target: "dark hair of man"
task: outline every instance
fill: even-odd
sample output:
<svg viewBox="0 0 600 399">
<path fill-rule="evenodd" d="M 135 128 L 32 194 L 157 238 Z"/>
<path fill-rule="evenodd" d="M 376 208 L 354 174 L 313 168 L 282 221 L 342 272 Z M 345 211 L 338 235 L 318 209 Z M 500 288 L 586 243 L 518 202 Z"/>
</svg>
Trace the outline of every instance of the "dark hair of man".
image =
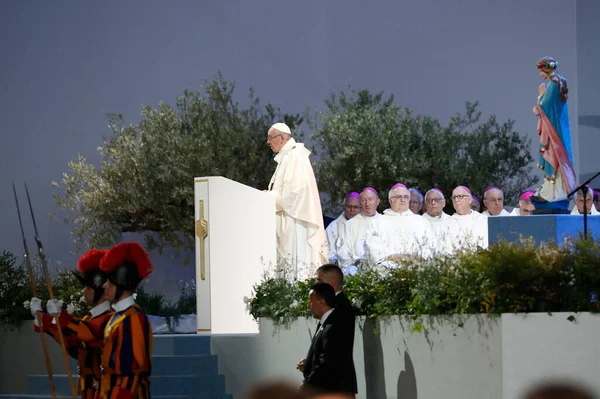
<svg viewBox="0 0 600 399">
<path fill-rule="evenodd" d="M 551 383 L 549 384 L 544 384 L 537 387 L 530 391 L 525 398 L 528 399 L 593 399 L 595 398 L 593 394 L 582 387 L 579 387 L 575 385 L 559 383 Z"/>
<path fill-rule="evenodd" d="M 326 304 L 331 307 L 335 307 L 335 292 L 333 288 L 330 284 L 323 282 L 316 282 L 311 288 L 313 292 L 317 298 L 325 300 Z"/>
<path fill-rule="evenodd" d="M 338 281 L 340 286 L 342 286 L 343 282 L 343 273 L 340 267 L 334 264 L 324 264 L 317 269 L 317 272 L 320 272 L 334 275 Z"/>
</svg>

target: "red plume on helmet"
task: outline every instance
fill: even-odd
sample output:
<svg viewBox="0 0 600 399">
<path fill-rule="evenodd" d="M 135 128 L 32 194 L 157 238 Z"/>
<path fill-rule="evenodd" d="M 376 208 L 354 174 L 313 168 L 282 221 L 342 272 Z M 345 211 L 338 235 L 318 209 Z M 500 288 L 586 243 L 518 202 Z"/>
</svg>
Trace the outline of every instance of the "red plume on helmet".
<svg viewBox="0 0 600 399">
<path fill-rule="evenodd" d="M 153 266 L 146 252 L 141 245 L 135 242 L 126 242 L 118 244 L 113 247 L 105 254 L 100 263 L 100 269 L 107 274 L 111 274 L 124 265 L 135 265 L 135 269 L 137 270 L 137 277 L 142 280 L 148 277 L 153 270 Z"/>
<path fill-rule="evenodd" d="M 99 301 L 103 293 L 103 286 L 107 279 L 107 275 L 100 269 L 100 263 L 107 252 L 106 250 L 98 249 L 92 249 L 82 255 L 77 264 L 77 270 L 72 271 L 73 275 L 77 278 L 82 285 L 93 288 L 95 292 L 94 295 L 94 303 Z"/>
<path fill-rule="evenodd" d="M 92 272 L 100 270 L 100 262 L 105 255 L 108 251 L 101 249 L 92 249 L 81 256 L 77 264 L 77 268 L 81 273 Z"/>
</svg>

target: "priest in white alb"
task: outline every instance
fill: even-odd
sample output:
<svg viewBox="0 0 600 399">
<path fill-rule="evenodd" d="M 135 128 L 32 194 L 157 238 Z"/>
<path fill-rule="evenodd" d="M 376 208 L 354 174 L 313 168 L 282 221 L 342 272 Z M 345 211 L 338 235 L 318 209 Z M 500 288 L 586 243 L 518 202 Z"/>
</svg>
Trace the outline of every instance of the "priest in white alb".
<svg viewBox="0 0 600 399">
<path fill-rule="evenodd" d="M 432 227 L 435 231 L 437 223 L 450 217 L 450 215 L 446 214 L 443 210 L 446 205 L 446 201 L 443 192 L 437 188 L 433 188 L 425 193 L 425 198 L 426 212 L 421 216 L 432 224 Z"/>
<path fill-rule="evenodd" d="M 338 264 L 337 248 L 341 245 L 339 238 L 345 229 L 347 222 L 360 213 L 360 194 L 356 192 L 351 192 L 345 197 L 343 205 L 344 210 L 337 219 L 334 220 L 327 226 L 326 231 L 327 236 L 329 263 Z"/>
<path fill-rule="evenodd" d="M 374 228 L 374 221 L 383 216 L 376 211 L 380 203 L 377 191 L 371 187 L 365 187 L 360 194 L 360 200 L 361 212 L 346 223 L 344 231 L 340 233 L 339 242 L 338 253 L 337 253 L 339 265 L 344 273 L 352 275 L 362 269 L 368 268 L 368 264 L 365 263 L 366 253 L 366 241 L 370 235 L 376 234 Z"/>
<path fill-rule="evenodd" d="M 499 188 L 495 186 L 491 186 L 486 189 L 483 196 L 483 202 L 487 209 L 481 215 L 488 216 L 510 216 L 510 213 L 504 209 L 504 198 L 503 191 Z"/>
<path fill-rule="evenodd" d="M 276 227 L 277 237 L 278 267 L 285 267 L 289 272 L 288 277 L 295 279 L 303 279 L 313 275 L 318 267 L 327 262 L 327 243 L 319 194 L 315 177 L 309 157 L 311 153 L 302 143 L 296 142 L 289 127 L 283 123 L 276 123 L 268 130 L 267 141 L 273 151 L 277 154 L 273 160 L 278 164 L 269 184 L 268 192 L 276 198 Z"/>
<path fill-rule="evenodd" d="M 403 183 L 397 183 L 388 192 L 390 207 L 383 212 L 383 216 L 374 222 L 374 229 L 377 234 L 367 237 L 366 248 L 371 262 L 387 266 L 393 266 L 393 262 L 388 262 L 390 256 L 396 255 L 401 256 L 416 256 L 426 258 L 432 255 L 436 243 L 430 223 L 421 216 L 413 213 L 409 208 L 411 196 L 408 188 Z"/>
<path fill-rule="evenodd" d="M 471 203 L 473 199 L 471 192 L 466 186 L 458 186 L 453 190 L 451 199 L 456 212 L 450 218 L 440 221 L 436 232 L 439 242 L 439 250 L 445 254 L 452 254 L 463 249 L 476 249 L 477 247 L 488 248 L 488 217 L 476 211 L 471 209 Z"/>
<path fill-rule="evenodd" d="M 574 215 L 584 215 L 584 205 L 586 211 L 588 215 L 599 215 L 600 213 L 595 207 L 593 203 L 593 198 L 596 192 L 588 185 L 586 185 L 587 189 L 586 197 L 584 201 L 583 190 L 578 190 L 575 197 L 574 201 L 576 206 L 572 209 L 571 214 Z"/>
</svg>

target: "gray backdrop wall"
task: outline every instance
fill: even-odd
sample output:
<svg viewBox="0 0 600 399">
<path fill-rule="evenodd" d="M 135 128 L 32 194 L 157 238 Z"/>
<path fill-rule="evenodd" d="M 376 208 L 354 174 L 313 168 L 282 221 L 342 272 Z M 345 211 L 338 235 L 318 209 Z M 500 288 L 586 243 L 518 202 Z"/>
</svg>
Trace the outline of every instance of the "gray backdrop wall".
<svg viewBox="0 0 600 399">
<path fill-rule="evenodd" d="M 571 89 L 570 103 L 576 168 L 583 175 L 599 168 L 595 149 L 600 144 L 598 107 L 595 97 L 600 85 L 593 74 L 600 59 L 596 21 L 600 6 L 595 0 L 514 0 L 499 2 L 472 0 L 451 1 L 417 0 L 363 2 L 355 0 L 309 0 L 295 3 L 262 0 L 250 2 L 143 2 L 88 4 L 77 3 L 3 2 L 0 6 L 0 40 L 2 143 L 0 147 L 0 210 L 4 227 L 0 233 L 1 247 L 21 256 L 22 252 L 10 183 L 28 181 L 38 216 L 39 231 L 54 262 L 71 268 L 75 261 L 67 226 L 59 221 L 49 221 L 46 215 L 57 210 L 52 199 L 50 181 L 60 180 L 68 162 L 81 153 L 96 163 L 99 159 L 95 149 L 101 144 L 102 136 L 108 134 L 106 112 L 121 112 L 132 124 L 139 120 L 141 104 L 173 103 L 183 88 L 198 88 L 202 78 L 212 78 L 220 69 L 226 78 L 237 81 L 239 101 L 246 102 L 248 88 L 253 85 L 263 102 L 272 102 L 287 112 L 302 112 L 306 106 L 322 108 L 327 95 L 350 86 L 394 94 L 396 102 L 445 121 L 464 108 L 465 101 L 479 101 L 484 115 L 495 114 L 502 120 L 514 119 L 516 129 L 530 137 L 537 149 L 536 121 L 532 109 L 540 80 L 534 63 L 545 54 L 556 57 Z M 168 293 L 176 293 L 176 280 L 193 278 L 193 266 L 156 256 L 156 271 L 150 282 Z M 27 232 L 32 241 L 31 224 L 26 216 Z"/>
</svg>

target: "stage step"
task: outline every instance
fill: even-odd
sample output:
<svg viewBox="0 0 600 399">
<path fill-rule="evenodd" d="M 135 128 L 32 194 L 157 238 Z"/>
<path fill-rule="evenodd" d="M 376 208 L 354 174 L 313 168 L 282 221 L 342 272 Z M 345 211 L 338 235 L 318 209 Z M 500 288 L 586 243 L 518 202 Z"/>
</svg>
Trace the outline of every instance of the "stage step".
<svg viewBox="0 0 600 399">
<path fill-rule="evenodd" d="M 153 355 L 210 355 L 210 337 L 206 336 L 190 335 L 155 335 L 153 341 Z"/>
<path fill-rule="evenodd" d="M 225 377 L 218 374 L 218 357 L 210 354 L 210 337 L 193 335 L 155 335 L 153 342 L 152 373 L 150 385 L 152 399 L 198 399 L 203 398 L 230 399 L 231 395 L 226 395 Z M 51 399 L 49 380 L 47 374 L 28 375 L 28 393 L 21 395 L 0 395 L 0 399 Z M 57 399 L 66 399 L 71 398 L 71 388 L 66 374 L 55 374 L 54 378 L 57 394 Z M 74 358 L 71 362 L 71 369 L 76 382 L 77 366 Z"/>
<path fill-rule="evenodd" d="M 213 397 L 225 393 L 225 377 L 216 374 L 208 376 L 186 375 L 152 375 L 151 380 L 151 392 L 152 396 L 166 396 L 179 395 L 207 397 Z M 38 395 L 48 395 L 50 392 L 50 385 L 47 375 L 31 375 L 28 382 L 29 388 L 29 394 Z M 67 375 L 55 375 L 54 378 L 57 395 L 64 396 L 68 396 L 71 390 Z"/>
</svg>

